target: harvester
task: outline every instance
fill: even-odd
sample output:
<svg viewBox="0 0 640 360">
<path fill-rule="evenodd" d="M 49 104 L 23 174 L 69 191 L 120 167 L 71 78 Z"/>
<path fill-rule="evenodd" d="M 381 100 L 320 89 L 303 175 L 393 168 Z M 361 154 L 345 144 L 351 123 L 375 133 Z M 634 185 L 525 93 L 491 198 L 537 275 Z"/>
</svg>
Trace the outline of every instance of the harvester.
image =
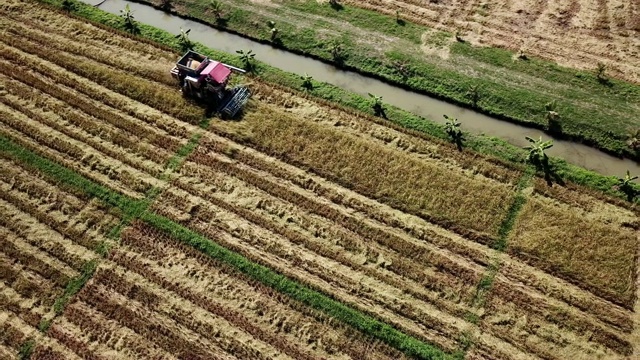
<svg viewBox="0 0 640 360">
<path fill-rule="evenodd" d="M 228 83 L 232 72 L 245 73 L 245 70 L 213 60 L 202 54 L 189 50 L 176 64 L 171 71 L 171 75 L 179 82 L 183 95 L 194 98 L 205 103 L 213 109 L 223 117 L 234 117 L 244 106 L 247 102 L 251 94 L 247 87 L 243 86 L 239 86 L 227 88 Z"/>
</svg>

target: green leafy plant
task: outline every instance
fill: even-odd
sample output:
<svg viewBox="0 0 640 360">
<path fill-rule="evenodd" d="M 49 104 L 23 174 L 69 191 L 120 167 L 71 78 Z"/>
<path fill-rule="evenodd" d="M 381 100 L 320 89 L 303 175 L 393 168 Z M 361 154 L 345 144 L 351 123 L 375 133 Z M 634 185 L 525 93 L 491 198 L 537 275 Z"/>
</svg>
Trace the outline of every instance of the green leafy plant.
<svg viewBox="0 0 640 360">
<path fill-rule="evenodd" d="M 535 165 L 540 165 L 544 163 L 548 162 L 548 157 L 545 151 L 553 146 L 553 140 L 542 141 L 542 136 L 537 140 L 527 136 L 525 140 L 529 141 L 530 145 L 524 148 L 529 151 L 527 159 L 529 162 Z"/>
<path fill-rule="evenodd" d="M 477 85 L 472 85 L 469 89 L 466 94 L 467 97 L 471 100 L 473 107 L 477 107 L 477 104 L 480 98 L 480 89 L 479 85 L 475 84 Z"/>
<path fill-rule="evenodd" d="M 313 78 L 306 73 L 304 75 L 300 77 L 302 80 L 302 87 L 308 90 L 312 90 L 313 88 L 313 84 L 312 82 Z"/>
<path fill-rule="evenodd" d="M 369 96 L 372 101 L 371 105 L 375 116 L 379 116 L 385 118 L 386 118 L 385 110 L 382 101 L 382 96 L 377 96 L 373 94 L 369 93 L 368 94 Z"/>
<path fill-rule="evenodd" d="M 75 0 L 63 0 L 62 3 L 62 9 L 65 11 L 70 12 L 75 10 L 76 9 L 76 5 Z"/>
<path fill-rule="evenodd" d="M 626 142 L 629 147 L 633 150 L 637 151 L 640 150 L 640 128 L 639 128 L 634 131 L 630 133 Z"/>
<path fill-rule="evenodd" d="M 254 64 L 255 54 L 250 50 L 246 51 L 242 50 L 237 50 L 236 53 L 239 54 L 240 59 L 243 63 L 247 71 L 252 71 L 254 66 Z"/>
<path fill-rule="evenodd" d="M 137 34 L 139 31 L 138 25 L 134 19 L 133 12 L 130 7 L 128 3 L 123 10 L 120 10 L 121 17 L 123 18 L 124 22 L 124 28 L 129 32 L 135 34 Z"/>
<path fill-rule="evenodd" d="M 342 63 L 344 60 L 344 56 L 345 56 L 343 47 L 342 46 L 338 41 L 334 41 L 329 44 L 329 51 L 333 59 L 336 63 Z"/>
<path fill-rule="evenodd" d="M 181 28 L 180 29 L 180 34 L 176 35 L 175 38 L 177 38 L 179 43 L 180 48 L 184 51 L 190 50 L 193 49 L 194 44 L 193 44 L 189 38 L 188 34 L 190 33 L 191 29 L 186 30 L 186 31 Z"/>
<path fill-rule="evenodd" d="M 606 73 L 607 67 L 604 63 L 600 62 L 598 62 L 596 68 L 596 76 L 599 82 L 607 82 L 608 78 L 607 80 Z"/>
<path fill-rule="evenodd" d="M 639 178 L 636 176 L 631 176 L 629 170 L 628 170 L 623 178 L 618 178 L 618 184 L 614 186 L 614 189 L 619 191 L 626 195 L 628 201 L 632 202 L 639 192 L 635 185 L 633 181 Z"/>
<path fill-rule="evenodd" d="M 450 117 L 445 114 L 442 115 L 446 120 L 444 127 L 445 131 L 451 138 L 452 142 L 454 142 L 459 150 L 461 151 L 463 146 L 464 135 L 460 127 L 461 123 L 457 119 Z"/>
<path fill-rule="evenodd" d="M 269 20 L 267 23 L 267 24 L 270 29 L 270 31 L 271 41 L 275 41 L 279 32 L 279 31 L 274 21 Z"/>
<path fill-rule="evenodd" d="M 223 10 L 222 3 L 218 0 L 211 0 L 208 5 L 208 9 L 212 12 L 216 19 L 216 20 L 220 20 L 221 19 L 223 14 Z"/>
</svg>

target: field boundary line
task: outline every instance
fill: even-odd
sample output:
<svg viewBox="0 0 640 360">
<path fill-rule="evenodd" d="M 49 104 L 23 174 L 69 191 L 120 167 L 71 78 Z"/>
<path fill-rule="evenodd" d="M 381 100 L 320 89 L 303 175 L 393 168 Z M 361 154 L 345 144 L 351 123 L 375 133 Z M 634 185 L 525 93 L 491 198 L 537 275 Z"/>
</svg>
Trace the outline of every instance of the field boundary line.
<svg viewBox="0 0 640 360">
<path fill-rule="evenodd" d="M 517 193 L 512 202 L 505 217 L 500 226 L 497 237 L 491 247 L 495 252 L 484 274 L 476 288 L 476 293 L 470 305 L 477 310 L 484 308 L 486 297 L 491 290 L 495 278 L 499 271 L 502 264 L 501 258 L 508 245 L 507 241 L 518 216 L 528 199 L 528 195 L 524 192 L 530 184 L 535 174 L 534 168 L 528 167 L 519 180 L 516 186 Z M 477 324 L 481 317 L 476 313 L 469 313 L 467 317 L 472 323 Z"/>
<path fill-rule="evenodd" d="M 135 200 L 98 184 L 67 168 L 19 146 L 0 133 L 0 154 L 14 158 L 58 181 L 64 186 L 68 186 L 97 198 L 112 207 L 119 209 L 123 215 L 131 219 L 138 218 L 156 228 L 206 254 L 222 261 L 279 292 L 310 307 L 315 308 L 365 334 L 382 341 L 407 354 L 422 359 L 461 359 L 462 353 L 449 354 L 434 346 L 408 335 L 388 324 L 336 300 L 330 296 L 278 273 L 265 266 L 250 261 L 238 253 L 234 252 L 199 234 L 163 217 L 148 211 L 145 200 Z M 196 147 L 188 144 L 184 147 Z"/>
</svg>

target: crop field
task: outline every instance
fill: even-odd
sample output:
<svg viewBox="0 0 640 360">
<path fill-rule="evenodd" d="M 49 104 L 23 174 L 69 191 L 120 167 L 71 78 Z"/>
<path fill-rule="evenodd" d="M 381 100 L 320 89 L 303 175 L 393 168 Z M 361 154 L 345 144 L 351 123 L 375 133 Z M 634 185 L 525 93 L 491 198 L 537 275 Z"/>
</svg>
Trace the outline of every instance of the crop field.
<svg viewBox="0 0 640 360">
<path fill-rule="evenodd" d="M 565 66 L 594 70 L 598 61 L 609 65 L 618 77 L 638 83 L 640 79 L 640 5 L 636 2 L 580 0 L 562 1 L 477 1 L 457 0 L 433 1 L 401 0 L 345 0 L 344 3 L 393 15 L 398 10 L 406 20 L 452 32 L 462 31 L 468 41 L 484 45 L 502 47 L 516 51 L 521 50 L 528 54 L 551 60 Z"/>
<path fill-rule="evenodd" d="M 638 206 L 572 185 L 549 187 L 526 167 L 505 164 L 375 118 L 251 76 L 239 78 L 254 94 L 238 122 L 205 117 L 205 109 L 183 98 L 168 72 L 179 55 L 170 49 L 53 10 L 34 1 L 8 0 L 0 6 L 0 246 L 0 358 L 15 359 L 456 359 L 621 359 L 640 355 L 640 321 L 637 297 Z"/>
</svg>

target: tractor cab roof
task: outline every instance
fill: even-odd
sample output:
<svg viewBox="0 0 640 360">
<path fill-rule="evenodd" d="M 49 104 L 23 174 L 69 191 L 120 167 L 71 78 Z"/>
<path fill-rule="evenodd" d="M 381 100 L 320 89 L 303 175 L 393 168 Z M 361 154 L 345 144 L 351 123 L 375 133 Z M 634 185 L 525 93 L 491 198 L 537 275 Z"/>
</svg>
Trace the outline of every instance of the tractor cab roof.
<svg viewBox="0 0 640 360">
<path fill-rule="evenodd" d="M 225 83 L 231 74 L 231 70 L 223 64 L 217 61 L 209 60 L 206 66 L 200 73 L 201 76 L 208 76 L 215 81 L 220 84 Z"/>
</svg>

